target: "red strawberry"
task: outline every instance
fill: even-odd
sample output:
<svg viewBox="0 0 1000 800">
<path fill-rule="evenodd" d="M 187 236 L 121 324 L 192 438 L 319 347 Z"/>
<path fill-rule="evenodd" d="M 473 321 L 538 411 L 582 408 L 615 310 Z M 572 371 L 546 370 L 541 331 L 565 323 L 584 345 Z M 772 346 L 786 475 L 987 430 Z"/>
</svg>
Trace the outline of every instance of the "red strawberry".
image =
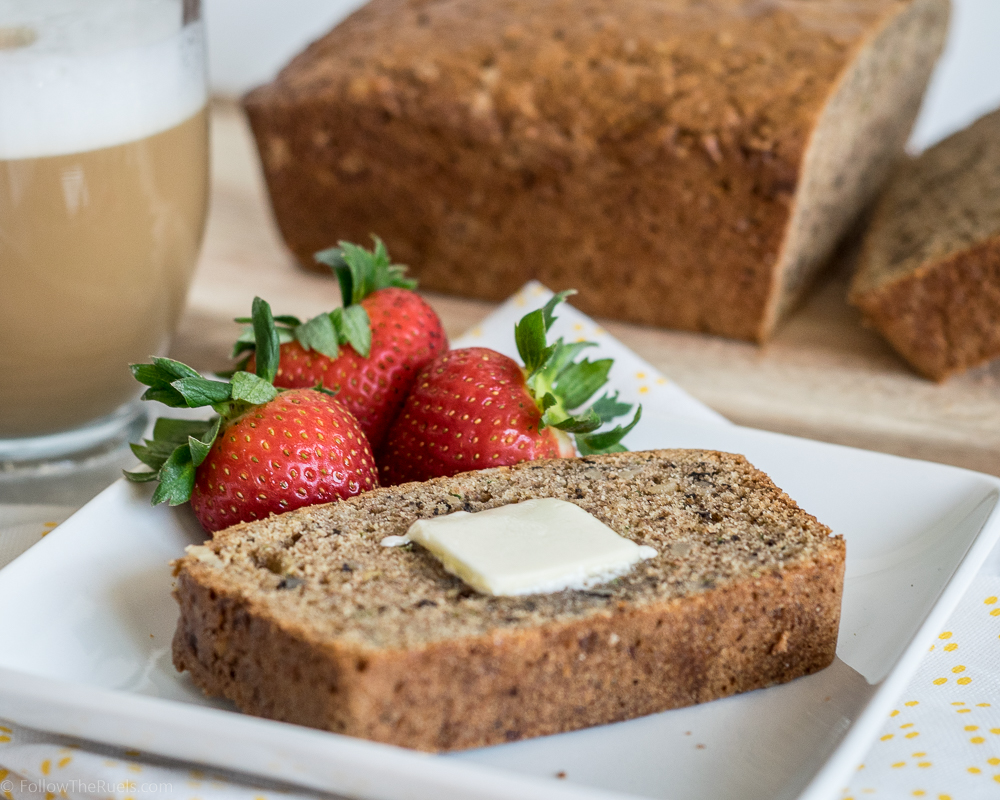
<svg viewBox="0 0 1000 800">
<path fill-rule="evenodd" d="M 277 390 L 271 383 L 276 371 L 279 351 L 278 336 L 266 302 L 255 299 L 253 320 L 258 347 L 257 374 L 236 370 L 228 383 L 207 379 L 185 364 L 163 358 L 131 366 L 136 379 L 150 387 L 142 397 L 176 407 L 212 406 L 219 415 L 208 421 L 161 418 L 154 425 L 153 438 L 132 446 L 134 454 L 153 471 L 124 473 L 133 482 L 160 481 L 151 499 L 154 505 L 167 500 L 173 506 L 190 500 L 195 516 L 210 533 L 235 524 L 315 503 L 343 499 L 378 486 L 377 471 L 370 446 L 354 416 L 327 392 L 309 389 Z"/>
<path fill-rule="evenodd" d="M 334 398 L 313 390 L 299 389 L 279 394 L 274 400 L 251 410 L 221 430 L 207 457 L 198 468 L 190 502 L 195 515 L 206 530 L 212 532 L 240 522 L 258 519 L 304 506 L 347 498 L 379 486 L 374 457 L 356 419 Z"/>
<path fill-rule="evenodd" d="M 403 278 L 403 267 L 392 265 L 382 242 L 378 238 L 373 252 L 342 241 L 339 248 L 317 253 L 317 259 L 334 267 L 343 293 L 344 307 L 302 323 L 295 317 L 278 317 L 283 340 L 275 386 L 294 388 L 309 388 L 322 385 L 336 393 L 338 400 L 356 416 L 374 450 L 378 450 L 392 421 L 396 418 L 419 370 L 439 353 L 447 350 L 447 340 L 442 324 L 433 309 L 412 290 L 416 282 Z M 249 335 L 238 341 L 235 354 L 253 346 Z M 252 355 L 244 368 L 252 372 L 256 363 Z"/>
<path fill-rule="evenodd" d="M 525 373 L 517 363 L 508 357 L 486 348 L 467 348 L 449 352 L 437 358 L 422 372 L 390 434 L 380 465 L 382 480 L 386 485 L 450 475 L 469 470 L 542 458 L 568 457 L 577 454 L 568 435 L 553 427 L 540 428 L 542 414 L 525 383 Z"/>
<path fill-rule="evenodd" d="M 523 368 L 508 357 L 486 348 L 459 349 L 441 355 L 423 369 L 390 432 L 378 462 L 383 486 L 450 475 L 469 470 L 517 463 L 526 460 L 572 456 L 577 453 L 568 433 L 575 433 L 576 444 L 583 454 L 621 450 L 620 439 L 638 422 L 641 408 L 630 425 L 601 433 L 593 432 L 605 422 L 627 412 L 632 406 L 617 402 L 617 394 L 600 398 L 584 415 L 568 413 L 588 400 L 606 381 L 612 360 L 573 362 L 577 354 L 591 343 L 546 345 L 545 336 L 553 320 L 552 310 L 569 292 L 556 295 L 544 308 L 526 315 L 515 329 L 518 349 L 527 366 Z"/>
</svg>

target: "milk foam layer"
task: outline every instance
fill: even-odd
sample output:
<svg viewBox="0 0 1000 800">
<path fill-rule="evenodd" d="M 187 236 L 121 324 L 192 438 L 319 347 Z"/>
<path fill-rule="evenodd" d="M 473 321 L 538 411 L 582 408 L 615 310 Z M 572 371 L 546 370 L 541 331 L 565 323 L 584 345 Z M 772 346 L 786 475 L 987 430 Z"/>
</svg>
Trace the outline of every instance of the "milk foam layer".
<svg viewBox="0 0 1000 800">
<path fill-rule="evenodd" d="M 199 20 L 181 27 L 182 3 L 178 0 L 113 0 L 101 4 L 67 0 L 33 0 L 29 3 L 0 0 L 0 28 L 30 30 L 36 36 L 30 44 L 0 51 L 0 159 L 20 159 L 88 151 L 142 139 L 175 126 L 194 115 L 206 102 L 203 24 Z M 82 21 L 73 15 L 72 9 L 88 9 L 88 18 Z"/>
</svg>

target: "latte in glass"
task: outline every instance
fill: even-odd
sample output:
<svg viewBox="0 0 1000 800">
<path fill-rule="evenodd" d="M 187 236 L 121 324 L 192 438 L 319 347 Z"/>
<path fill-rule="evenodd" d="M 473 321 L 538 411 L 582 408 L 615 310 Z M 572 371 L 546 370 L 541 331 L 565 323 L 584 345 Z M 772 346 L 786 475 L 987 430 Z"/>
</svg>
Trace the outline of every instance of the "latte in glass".
<svg viewBox="0 0 1000 800">
<path fill-rule="evenodd" d="M 201 22 L 183 24 L 180 0 L 96 3 L 105 17 L 47 14 L 0 28 L 0 193 L 0 441 L 68 431 L 112 414 L 135 400 L 141 389 L 131 376 L 127 364 L 165 353 L 181 312 L 201 241 L 207 201 L 207 121 Z M 39 13 L 60 6 L 55 0 L 38 3 Z"/>
</svg>

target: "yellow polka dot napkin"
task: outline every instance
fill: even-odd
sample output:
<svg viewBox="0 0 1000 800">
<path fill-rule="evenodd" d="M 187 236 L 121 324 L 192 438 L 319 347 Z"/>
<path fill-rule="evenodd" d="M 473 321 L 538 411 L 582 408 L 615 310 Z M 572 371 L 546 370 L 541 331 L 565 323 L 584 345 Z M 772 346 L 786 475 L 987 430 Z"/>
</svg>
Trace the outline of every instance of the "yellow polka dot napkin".
<svg viewBox="0 0 1000 800">
<path fill-rule="evenodd" d="M 168 766 L 136 751 L 124 752 L 89 744 L 84 748 L 71 740 L 30 731 L 0 721 L 0 794 L 6 800 L 80 800 L 91 798 L 106 800 L 263 800 L 301 800 L 332 795 L 294 794 L 274 785 L 263 788 L 255 777 L 253 786 L 234 780 L 234 776 L 197 769 Z"/>
<path fill-rule="evenodd" d="M 1000 796 L 1000 577 L 980 574 L 962 600 L 947 625 L 923 659 L 917 673 L 898 702 L 848 788 L 841 795 L 844 800 L 922 798 L 930 800 L 974 800 Z"/>
<path fill-rule="evenodd" d="M 1 504 L 0 509 L 0 567 L 4 566 L 42 538 L 76 511 L 74 507 L 60 505 L 10 504 Z"/>
</svg>

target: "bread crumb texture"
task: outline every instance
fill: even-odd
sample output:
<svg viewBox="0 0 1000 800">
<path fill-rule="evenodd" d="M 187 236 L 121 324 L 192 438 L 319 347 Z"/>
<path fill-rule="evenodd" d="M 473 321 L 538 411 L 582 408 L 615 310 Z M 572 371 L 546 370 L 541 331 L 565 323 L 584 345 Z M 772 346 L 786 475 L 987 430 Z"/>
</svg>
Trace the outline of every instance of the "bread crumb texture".
<svg viewBox="0 0 1000 800">
<path fill-rule="evenodd" d="M 180 619 L 174 641 L 174 663 L 209 694 L 225 696 L 250 713 L 426 750 L 469 748 L 619 720 L 781 682 L 827 666 L 835 652 L 843 574 L 844 543 L 738 455 L 698 451 L 666 450 L 534 462 L 376 490 L 343 502 L 313 507 L 228 529 L 176 562 Z M 463 510 L 471 513 L 540 496 L 570 500 L 637 544 L 653 546 L 659 554 L 603 587 L 518 597 L 484 597 L 444 571 L 437 559 L 418 546 L 382 547 L 383 537 L 404 534 L 413 521 Z"/>
</svg>

